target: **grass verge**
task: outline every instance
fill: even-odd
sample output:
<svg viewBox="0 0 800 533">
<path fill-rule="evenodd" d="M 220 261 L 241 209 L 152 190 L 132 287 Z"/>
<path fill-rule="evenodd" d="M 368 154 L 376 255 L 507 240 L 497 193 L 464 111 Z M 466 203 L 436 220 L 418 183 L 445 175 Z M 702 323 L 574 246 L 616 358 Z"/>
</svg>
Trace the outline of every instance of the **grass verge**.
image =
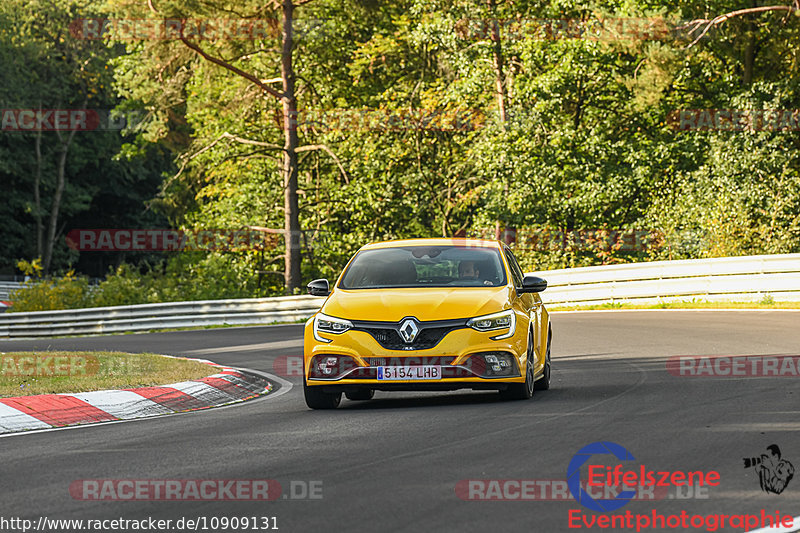
<svg viewBox="0 0 800 533">
<path fill-rule="evenodd" d="M 58 393 L 72 393 L 111 389 L 121 389 L 161 385 L 201 378 L 216 373 L 216 368 L 203 363 L 184 359 L 166 357 L 155 354 L 133 354 L 106 351 L 92 352 L 38 351 L 34 352 L 0 352 L 0 397 L 8 397 Z"/>
<path fill-rule="evenodd" d="M 741 302 L 719 301 L 710 302 L 701 300 L 666 302 L 652 304 L 610 303 L 591 305 L 547 305 L 549 311 L 584 310 L 662 309 L 800 309 L 800 302 L 776 302 L 766 298 L 759 301 Z"/>
</svg>

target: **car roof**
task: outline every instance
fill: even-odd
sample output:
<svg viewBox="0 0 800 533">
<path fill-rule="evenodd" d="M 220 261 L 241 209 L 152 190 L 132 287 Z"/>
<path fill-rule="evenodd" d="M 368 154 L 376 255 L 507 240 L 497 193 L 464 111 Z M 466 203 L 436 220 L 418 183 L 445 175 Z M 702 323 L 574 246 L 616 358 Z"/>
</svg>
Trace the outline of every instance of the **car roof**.
<svg viewBox="0 0 800 533">
<path fill-rule="evenodd" d="M 502 242 L 495 240 L 472 239 L 466 238 L 420 238 L 418 239 L 410 239 L 383 241 L 368 244 L 362 247 L 362 250 L 372 249 L 389 248 L 403 246 L 457 246 L 476 247 L 497 249 L 502 247 Z"/>
</svg>

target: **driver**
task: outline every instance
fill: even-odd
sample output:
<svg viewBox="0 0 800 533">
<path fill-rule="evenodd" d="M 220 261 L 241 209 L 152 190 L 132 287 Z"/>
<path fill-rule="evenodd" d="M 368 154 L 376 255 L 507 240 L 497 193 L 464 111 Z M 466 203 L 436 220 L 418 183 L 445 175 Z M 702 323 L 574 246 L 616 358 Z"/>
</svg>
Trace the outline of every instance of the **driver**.
<svg viewBox="0 0 800 533">
<path fill-rule="evenodd" d="M 479 280 L 479 271 L 474 261 L 469 260 L 465 260 L 460 262 L 458 267 L 459 273 L 459 278 L 463 280 Z"/>
</svg>

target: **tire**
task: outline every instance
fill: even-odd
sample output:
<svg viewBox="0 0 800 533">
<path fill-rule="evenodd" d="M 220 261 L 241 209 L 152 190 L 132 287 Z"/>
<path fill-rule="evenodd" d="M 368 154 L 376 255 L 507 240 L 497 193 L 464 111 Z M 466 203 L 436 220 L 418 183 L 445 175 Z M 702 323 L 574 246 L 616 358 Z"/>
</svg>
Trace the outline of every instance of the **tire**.
<svg viewBox="0 0 800 533">
<path fill-rule="evenodd" d="M 531 398 L 534 393 L 534 372 L 533 361 L 534 357 L 533 342 L 533 335 L 531 334 L 529 338 L 527 353 L 526 373 L 525 374 L 526 378 L 524 383 L 515 383 L 509 384 L 507 389 L 500 391 L 501 400 L 526 400 Z"/>
<path fill-rule="evenodd" d="M 309 387 L 304 381 L 304 395 L 307 406 L 312 409 L 334 409 L 338 407 L 341 401 L 342 392 L 336 393 L 327 393 L 322 391 L 320 387 Z"/>
<path fill-rule="evenodd" d="M 552 332 L 550 328 L 548 328 L 548 336 L 544 370 L 542 377 L 535 382 L 535 390 L 539 391 L 542 390 L 549 390 L 551 387 L 551 362 L 550 349 L 552 336 Z"/>
<path fill-rule="evenodd" d="M 364 401 L 371 400 L 374 396 L 374 390 L 370 389 L 360 389 L 360 390 L 349 392 L 345 392 L 345 395 L 348 400 L 355 401 Z"/>
</svg>

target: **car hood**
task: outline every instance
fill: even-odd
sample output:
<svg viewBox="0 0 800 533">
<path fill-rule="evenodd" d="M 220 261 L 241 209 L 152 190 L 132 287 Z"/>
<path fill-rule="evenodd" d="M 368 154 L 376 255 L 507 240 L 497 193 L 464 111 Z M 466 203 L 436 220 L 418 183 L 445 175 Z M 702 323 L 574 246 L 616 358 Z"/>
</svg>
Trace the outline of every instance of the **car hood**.
<svg viewBox="0 0 800 533">
<path fill-rule="evenodd" d="M 442 287 L 346 290 L 337 289 L 333 292 L 320 310 L 331 316 L 353 320 L 378 321 L 398 321 L 405 317 L 414 316 L 420 321 L 443 320 L 473 317 L 499 311 L 509 307 L 510 286 L 488 288 L 478 287 Z"/>
</svg>

